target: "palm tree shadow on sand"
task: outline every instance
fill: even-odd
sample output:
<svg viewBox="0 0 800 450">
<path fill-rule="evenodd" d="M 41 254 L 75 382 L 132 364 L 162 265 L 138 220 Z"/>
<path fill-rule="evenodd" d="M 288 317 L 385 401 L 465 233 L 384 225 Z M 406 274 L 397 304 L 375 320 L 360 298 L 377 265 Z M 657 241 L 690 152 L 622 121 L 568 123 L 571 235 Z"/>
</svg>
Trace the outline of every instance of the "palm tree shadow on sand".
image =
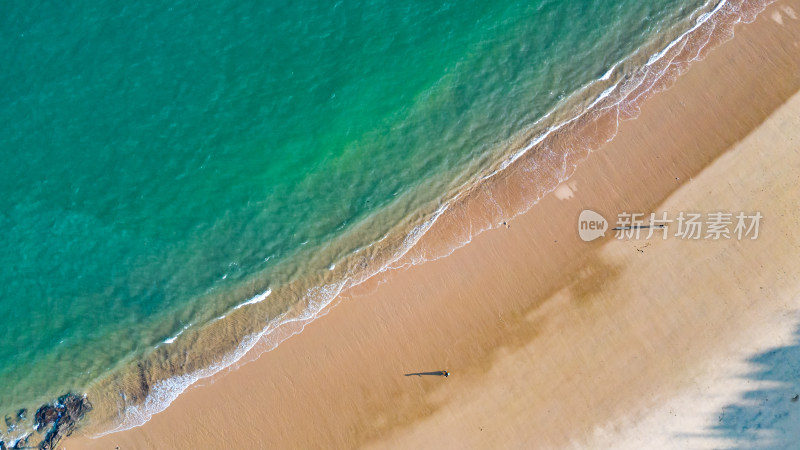
<svg viewBox="0 0 800 450">
<path fill-rule="evenodd" d="M 763 352 L 747 359 L 756 369 L 746 377 L 754 382 L 755 388 L 743 393 L 737 401 L 724 407 L 705 437 L 720 439 L 728 444 L 726 448 L 796 448 L 800 439 L 800 383 L 800 327 L 794 331 L 792 344 Z"/>
</svg>

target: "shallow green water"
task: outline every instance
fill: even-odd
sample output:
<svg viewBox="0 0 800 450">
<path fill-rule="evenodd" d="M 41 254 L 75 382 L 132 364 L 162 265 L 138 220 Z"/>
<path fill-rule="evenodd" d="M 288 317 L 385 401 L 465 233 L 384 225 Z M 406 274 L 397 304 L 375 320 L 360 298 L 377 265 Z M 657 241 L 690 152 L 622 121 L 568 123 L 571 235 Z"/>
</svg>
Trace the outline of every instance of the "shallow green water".
<svg viewBox="0 0 800 450">
<path fill-rule="evenodd" d="M 303 258 L 385 207 L 397 207 L 397 218 L 439 198 L 457 182 L 492 160 L 494 147 L 536 120 L 576 89 L 601 76 L 618 61 L 703 3 L 695 0 L 607 0 L 505 2 L 453 1 L 441 5 L 423 1 L 253 2 L 179 0 L 124 4 L 106 1 L 60 3 L 4 2 L 0 9 L 0 301 L 0 414 L 46 401 L 70 390 L 80 390 L 120 362 L 165 341 L 188 324 L 199 325 L 248 299 L 212 295 L 232 290 L 247 279 L 255 294 L 322 267 L 305 266 Z M 380 223 L 356 241 L 339 247 L 329 264 L 386 233 L 390 224 Z"/>
</svg>

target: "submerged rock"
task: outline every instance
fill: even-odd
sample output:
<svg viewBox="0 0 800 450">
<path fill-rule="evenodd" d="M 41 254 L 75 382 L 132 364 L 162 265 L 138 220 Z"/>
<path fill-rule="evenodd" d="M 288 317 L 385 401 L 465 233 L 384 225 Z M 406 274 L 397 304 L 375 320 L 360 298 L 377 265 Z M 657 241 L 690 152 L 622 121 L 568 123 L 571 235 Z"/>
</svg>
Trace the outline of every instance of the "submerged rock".
<svg viewBox="0 0 800 450">
<path fill-rule="evenodd" d="M 4 420 L 8 434 L 16 430 L 22 421 L 26 418 L 27 410 L 23 408 L 23 409 L 18 410 L 16 414 L 12 417 L 13 416 L 5 416 Z M 2 450 L 1 446 L 0 450 Z"/>
<path fill-rule="evenodd" d="M 30 436 L 31 435 L 27 435 L 22 438 L 16 441 L 12 447 L 10 448 L 13 450 L 20 450 L 26 448 L 27 448 L 28 440 Z"/>
</svg>

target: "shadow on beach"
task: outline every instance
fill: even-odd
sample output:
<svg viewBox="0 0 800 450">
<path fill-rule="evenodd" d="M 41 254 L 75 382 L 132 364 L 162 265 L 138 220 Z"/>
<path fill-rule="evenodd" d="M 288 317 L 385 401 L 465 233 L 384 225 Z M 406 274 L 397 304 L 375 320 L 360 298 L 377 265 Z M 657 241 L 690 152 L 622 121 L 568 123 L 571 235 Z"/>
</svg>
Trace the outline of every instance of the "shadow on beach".
<svg viewBox="0 0 800 450">
<path fill-rule="evenodd" d="M 403 375 L 407 377 L 412 376 L 440 376 L 447 377 L 451 374 L 445 370 L 440 371 L 429 372 L 409 373 Z"/>
<path fill-rule="evenodd" d="M 800 326 L 794 332 L 792 344 L 774 349 L 755 355 L 747 360 L 754 366 L 754 371 L 747 375 L 747 379 L 752 381 L 755 388 L 743 393 L 736 402 L 726 405 L 719 414 L 716 423 L 709 431 L 708 437 L 725 440 L 732 448 L 796 448 L 800 434 L 800 374 Z"/>
</svg>

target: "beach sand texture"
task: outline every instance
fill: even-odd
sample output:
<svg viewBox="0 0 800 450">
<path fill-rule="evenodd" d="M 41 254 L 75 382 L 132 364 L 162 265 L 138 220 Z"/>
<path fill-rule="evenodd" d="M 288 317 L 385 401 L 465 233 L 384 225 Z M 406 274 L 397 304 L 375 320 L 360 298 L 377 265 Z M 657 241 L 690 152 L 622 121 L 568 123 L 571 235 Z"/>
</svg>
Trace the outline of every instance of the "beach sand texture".
<svg viewBox="0 0 800 450">
<path fill-rule="evenodd" d="M 744 351 L 779 344 L 765 339 L 763 331 L 799 321 L 793 312 L 800 306 L 800 96 L 800 0 L 772 3 L 754 23 L 737 26 L 735 38 L 718 47 L 678 79 L 673 87 L 644 102 L 639 118 L 621 123 L 617 137 L 583 161 L 567 182 L 515 220 L 479 235 L 448 257 L 388 273 L 344 294 L 328 314 L 256 361 L 197 384 L 144 426 L 94 439 L 79 435 L 61 444 L 68 449 L 225 448 L 546 448 L 562 446 L 613 446 L 621 439 L 635 446 L 657 433 L 639 425 L 676 417 L 658 409 L 692 388 L 701 393 L 704 379 L 724 380 L 714 370 L 736 361 Z M 587 207 L 613 221 L 619 212 L 746 212 L 763 214 L 759 239 L 617 241 L 610 236 L 588 244 L 578 238 L 577 217 Z M 451 221 L 441 221 L 419 244 L 434 247 L 464 232 Z M 698 418 L 685 426 L 705 444 L 729 437 L 709 428 Z M 406 373 L 446 370 L 451 376 L 404 377 Z M 694 408 L 688 400 L 681 403 L 685 415 Z"/>
</svg>

